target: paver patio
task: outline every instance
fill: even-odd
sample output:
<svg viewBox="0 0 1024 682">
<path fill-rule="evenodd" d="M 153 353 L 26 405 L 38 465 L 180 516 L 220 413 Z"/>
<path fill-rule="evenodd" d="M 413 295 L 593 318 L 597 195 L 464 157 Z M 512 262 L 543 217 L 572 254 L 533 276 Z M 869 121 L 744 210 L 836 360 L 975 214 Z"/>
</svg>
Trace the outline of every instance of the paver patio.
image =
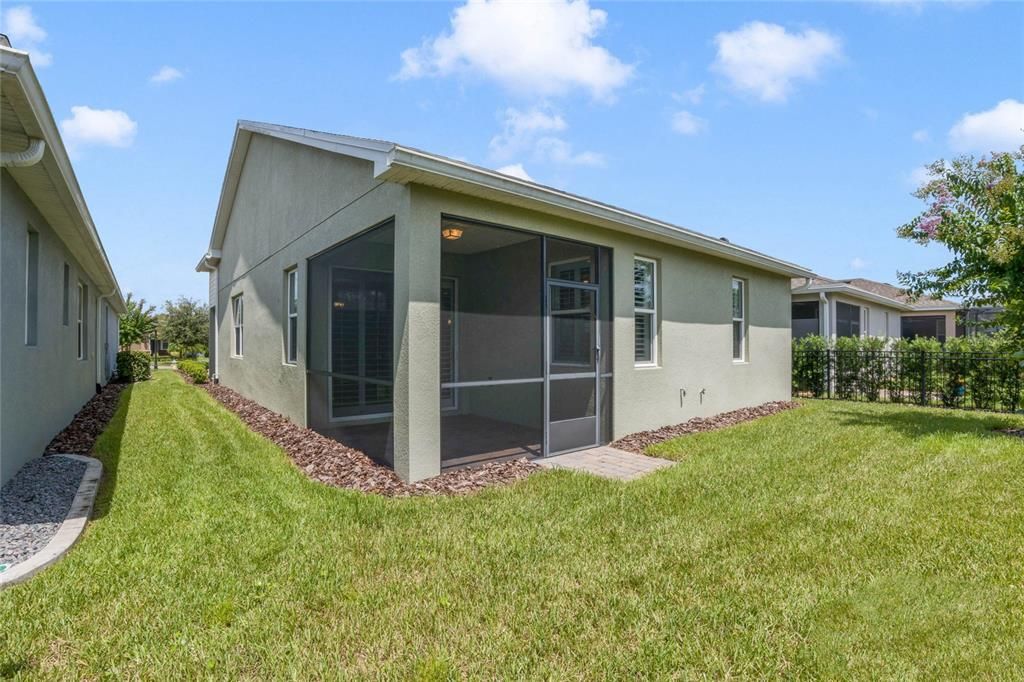
<svg viewBox="0 0 1024 682">
<path fill-rule="evenodd" d="M 673 465 L 672 461 L 633 453 L 608 446 L 601 446 L 588 449 L 536 460 L 542 466 L 548 468 L 564 468 L 589 473 L 594 475 L 617 480 L 627 481 L 642 477 L 654 471 Z"/>
</svg>

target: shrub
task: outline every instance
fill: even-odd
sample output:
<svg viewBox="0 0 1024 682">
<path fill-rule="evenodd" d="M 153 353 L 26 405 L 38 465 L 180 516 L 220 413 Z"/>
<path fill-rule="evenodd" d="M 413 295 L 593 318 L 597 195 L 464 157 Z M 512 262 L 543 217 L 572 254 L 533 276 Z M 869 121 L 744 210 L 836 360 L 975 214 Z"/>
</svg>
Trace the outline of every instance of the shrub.
<svg viewBox="0 0 1024 682">
<path fill-rule="evenodd" d="M 147 380 L 151 377 L 150 356 L 148 353 L 141 351 L 119 351 L 116 357 L 116 377 L 119 382 L 134 382 Z"/>
<path fill-rule="evenodd" d="M 208 378 L 208 371 L 206 366 L 202 363 L 192 360 L 182 360 L 178 362 L 178 368 L 192 383 L 199 384 L 206 383 Z"/>
</svg>

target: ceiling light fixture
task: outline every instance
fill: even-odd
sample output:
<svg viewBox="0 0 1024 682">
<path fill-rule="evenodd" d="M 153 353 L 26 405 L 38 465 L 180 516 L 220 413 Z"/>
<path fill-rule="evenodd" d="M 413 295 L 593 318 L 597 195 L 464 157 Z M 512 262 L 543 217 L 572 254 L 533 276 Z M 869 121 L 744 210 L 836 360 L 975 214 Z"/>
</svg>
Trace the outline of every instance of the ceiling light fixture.
<svg viewBox="0 0 1024 682">
<path fill-rule="evenodd" d="M 463 233 L 463 229 L 456 227 L 447 227 L 442 230 L 442 238 L 449 240 L 456 240 L 462 237 Z"/>
</svg>

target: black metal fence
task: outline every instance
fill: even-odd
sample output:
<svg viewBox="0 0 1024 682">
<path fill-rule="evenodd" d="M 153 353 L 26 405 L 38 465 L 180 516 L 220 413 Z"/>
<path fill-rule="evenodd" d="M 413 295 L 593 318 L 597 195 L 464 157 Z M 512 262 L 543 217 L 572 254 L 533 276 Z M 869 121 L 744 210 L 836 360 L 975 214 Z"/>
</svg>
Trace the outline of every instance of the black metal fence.
<svg viewBox="0 0 1024 682">
<path fill-rule="evenodd" d="M 910 351 L 837 350 L 793 350 L 793 391 L 795 396 L 876 402 L 900 403 L 953 408 L 1013 412 L 1024 408 L 1024 373 L 1018 361 L 1010 356 L 999 354 Z"/>
</svg>

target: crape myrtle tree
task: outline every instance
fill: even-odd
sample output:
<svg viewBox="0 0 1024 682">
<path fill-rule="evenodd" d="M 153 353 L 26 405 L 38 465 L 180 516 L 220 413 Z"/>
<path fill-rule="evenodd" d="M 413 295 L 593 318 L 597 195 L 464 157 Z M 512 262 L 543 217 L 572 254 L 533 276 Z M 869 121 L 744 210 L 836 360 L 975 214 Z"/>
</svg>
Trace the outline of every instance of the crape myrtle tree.
<svg viewBox="0 0 1024 682">
<path fill-rule="evenodd" d="M 119 317 L 119 344 L 122 350 L 129 350 L 130 346 L 147 340 L 154 335 L 157 327 L 157 320 L 155 314 L 155 306 L 147 305 L 145 299 L 134 300 L 130 292 L 125 299 L 126 312 Z"/>
<path fill-rule="evenodd" d="M 923 244 L 935 242 L 944 245 L 952 253 L 952 260 L 943 266 L 917 273 L 899 273 L 900 281 L 912 295 L 960 296 L 965 306 L 989 305 L 1004 307 L 993 324 L 1002 326 L 1019 347 L 1024 344 L 1024 144 L 1017 151 L 997 153 L 978 159 L 967 155 L 948 162 L 939 160 L 929 166 L 930 179 L 913 194 L 927 203 L 925 211 L 897 230 L 900 237 Z"/>
<path fill-rule="evenodd" d="M 206 352 L 208 340 L 208 315 L 206 306 L 196 300 L 181 296 L 175 301 L 166 300 L 161 321 L 161 338 L 167 340 L 171 348 L 184 357 L 195 357 Z"/>
</svg>

